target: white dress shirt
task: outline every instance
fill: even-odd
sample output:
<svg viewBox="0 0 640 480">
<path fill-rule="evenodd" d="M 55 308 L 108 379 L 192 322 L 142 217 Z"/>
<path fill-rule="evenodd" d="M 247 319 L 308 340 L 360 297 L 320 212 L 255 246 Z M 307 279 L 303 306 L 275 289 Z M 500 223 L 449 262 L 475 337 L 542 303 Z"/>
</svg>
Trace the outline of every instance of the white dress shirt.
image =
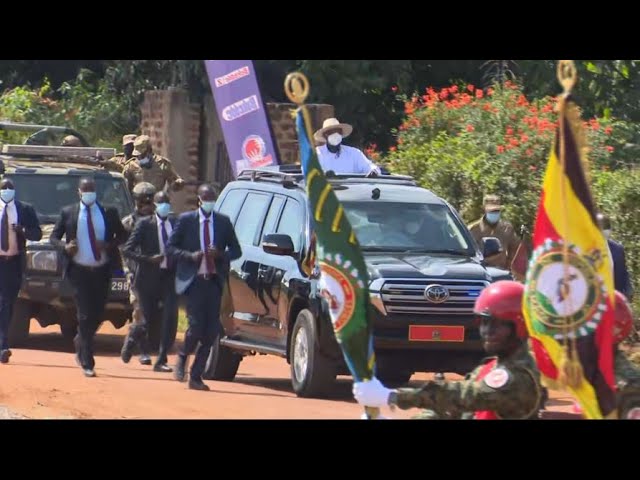
<svg viewBox="0 0 640 480">
<path fill-rule="evenodd" d="M 164 240 L 162 234 L 162 226 L 164 222 L 164 224 L 167 235 L 167 239 L 171 235 L 172 231 L 172 226 L 168 219 L 169 218 L 163 219 L 156 215 L 157 231 L 158 238 L 160 250 L 160 254 L 165 255 L 165 257 L 162 262 L 160 266 L 161 269 L 168 269 L 165 249 Z"/>
<path fill-rule="evenodd" d="M 18 224 L 16 204 L 13 200 L 11 202 L 7 203 L 0 201 L 0 235 L 2 235 L 2 223 L 1 221 L 6 209 L 8 216 L 8 238 L 9 242 L 7 251 L 0 249 L 0 256 L 14 256 L 19 254 L 17 235 L 12 226 L 14 224 Z"/>
<path fill-rule="evenodd" d="M 363 152 L 356 148 L 341 144 L 339 152 L 335 153 L 330 152 L 326 144 L 317 148 L 316 150 L 320 164 L 324 172 L 332 170 L 337 174 L 368 174 L 372 171 L 376 171 L 379 175 L 381 172 L 379 168 L 365 156 Z"/>
<path fill-rule="evenodd" d="M 200 208 L 199 211 L 199 232 L 201 251 L 206 252 L 208 247 L 205 243 L 204 238 L 204 223 L 206 218 L 204 214 Z M 209 230 L 211 245 L 214 245 L 214 229 L 213 225 L 214 215 L 212 212 L 209 217 Z M 203 275 L 207 274 L 206 261 L 205 256 L 203 255 L 198 273 Z"/>
</svg>

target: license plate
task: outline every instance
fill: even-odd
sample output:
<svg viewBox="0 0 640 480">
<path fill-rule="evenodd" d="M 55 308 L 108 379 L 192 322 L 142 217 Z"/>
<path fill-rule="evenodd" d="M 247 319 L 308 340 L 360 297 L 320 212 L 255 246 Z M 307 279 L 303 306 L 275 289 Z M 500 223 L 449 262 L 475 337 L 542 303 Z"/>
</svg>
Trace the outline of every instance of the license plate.
<svg viewBox="0 0 640 480">
<path fill-rule="evenodd" d="M 111 291 L 114 292 L 127 292 L 129 289 L 129 282 L 126 280 L 112 280 L 111 283 Z"/>
<path fill-rule="evenodd" d="M 409 340 L 412 341 L 437 342 L 463 342 L 465 335 L 465 326 L 434 326 L 412 325 L 409 328 Z"/>
</svg>

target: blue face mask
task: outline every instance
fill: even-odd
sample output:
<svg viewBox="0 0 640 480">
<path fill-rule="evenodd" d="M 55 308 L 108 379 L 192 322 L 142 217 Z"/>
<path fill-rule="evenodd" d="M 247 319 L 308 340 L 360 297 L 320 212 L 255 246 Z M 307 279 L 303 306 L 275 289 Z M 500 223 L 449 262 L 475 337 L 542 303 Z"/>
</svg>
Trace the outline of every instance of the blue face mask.
<svg viewBox="0 0 640 480">
<path fill-rule="evenodd" d="M 157 215 L 162 218 L 166 218 L 169 214 L 171 209 L 171 207 L 170 203 L 156 203 L 155 206 Z"/>
<path fill-rule="evenodd" d="M 491 212 L 488 212 L 484 215 L 488 223 L 493 224 L 497 224 L 500 219 L 500 211 L 495 211 Z"/>
<path fill-rule="evenodd" d="M 201 207 L 204 212 L 208 214 L 212 212 L 215 206 L 215 201 L 202 201 L 201 199 Z"/>
<path fill-rule="evenodd" d="M 81 199 L 84 204 L 89 206 L 95 203 L 97 195 L 96 192 L 82 192 L 81 195 Z"/>
<path fill-rule="evenodd" d="M 14 200 L 15 196 L 15 190 L 11 189 L 2 189 L 4 190 L 0 190 L 0 198 L 3 202 L 8 203 Z"/>
</svg>

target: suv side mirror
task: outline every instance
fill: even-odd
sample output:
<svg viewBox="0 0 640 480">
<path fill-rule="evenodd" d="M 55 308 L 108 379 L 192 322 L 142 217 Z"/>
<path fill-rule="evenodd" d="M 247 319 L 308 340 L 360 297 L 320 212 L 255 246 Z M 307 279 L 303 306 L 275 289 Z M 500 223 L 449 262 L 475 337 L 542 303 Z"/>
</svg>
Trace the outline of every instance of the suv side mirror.
<svg viewBox="0 0 640 480">
<path fill-rule="evenodd" d="M 485 258 L 493 256 L 499 253 L 503 250 L 501 243 L 499 239 L 495 237 L 482 237 L 483 245 L 483 254 Z"/>
<path fill-rule="evenodd" d="M 289 256 L 294 254 L 294 245 L 290 236 L 285 234 L 268 234 L 263 237 L 262 248 L 267 253 L 283 256 Z"/>
</svg>

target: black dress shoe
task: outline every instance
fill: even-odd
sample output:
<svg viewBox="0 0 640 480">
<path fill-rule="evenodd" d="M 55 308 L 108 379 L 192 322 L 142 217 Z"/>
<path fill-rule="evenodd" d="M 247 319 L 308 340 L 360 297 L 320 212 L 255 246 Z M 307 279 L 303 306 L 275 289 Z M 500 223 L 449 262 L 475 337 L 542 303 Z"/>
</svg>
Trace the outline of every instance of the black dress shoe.
<svg viewBox="0 0 640 480">
<path fill-rule="evenodd" d="M 174 377 L 177 381 L 181 382 L 185 382 L 186 372 L 185 374 L 186 359 L 182 357 L 179 356 L 176 365 L 174 372 Z"/>
<path fill-rule="evenodd" d="M 172 372 L 173 370 L 172 368 L 165 364 L 158 364 L 154 366 L 153 370 L 156 372 Z"/>
<path fill-rule="evenodd" d="M 121 350 L 121 358 L 124 363 L 129 363 L 132 357 L 132 353 L 127 341 L 125 339 L 125 342 Z"/>
<path fill-rule="evenodd" d="M 189 389 L 204 391 L 210 391 L 210 389 L 202 380 L 196 381 L 198 380 L 190 380 L 188 385 Z"/>
<path fill-rule="evenodd" d="M 151 359 L 148 355 L 144 354 L 140 356 L 139 360 L 141 365 L 150 365 L 152 364 L 152 360 Z"/>
<path fill-rule="evenodd" d="M 11 350 L 5 349 L 7 350 L 2 350 L 0 353 L 0 363 L 6 364 L 9 363 L 9 358 L 10 358 L 12 354 Z"/>
<path fill-rule="evenodd" d="M 96 374 L 94 370 L 92 369 L 83 369 L 84 376 L 89 378 L 96 377 Z"/>
</svg>

